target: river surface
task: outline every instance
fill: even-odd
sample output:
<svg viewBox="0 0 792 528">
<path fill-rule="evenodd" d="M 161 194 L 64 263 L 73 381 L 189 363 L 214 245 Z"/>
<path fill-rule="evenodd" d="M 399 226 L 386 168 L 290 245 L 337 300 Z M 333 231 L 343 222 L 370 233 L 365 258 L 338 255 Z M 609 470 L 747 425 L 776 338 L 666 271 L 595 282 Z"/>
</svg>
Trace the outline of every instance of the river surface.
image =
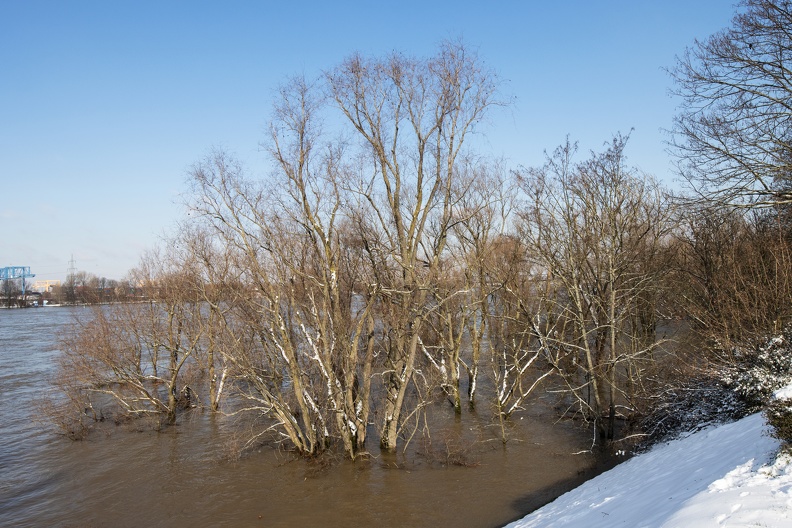
<svg viewBox="0 0 792 528">
<path fill-rule="evenodd" d="M 465 447 L 466 458 L 473 468 L 444 463 L 443 448 L 430 450 L 435 456 L 381 454 L 377 448 L 369 460 L 354 462 L 338 460 L 330 464 L 291 459 L 287 454 L 265 446 L 236 460 L 226 455 L 233 440 L 223 419 L 199 411 L 162 432 L 128 425 L 93 434 L 83 441 L 68 441 L 42 416 L 39 407 L 57 367 L 57 336 L 73 323 L 75 315 L 88 315 L 85 308 L 49 308 L 0 310 L 0 526 L 122 527 L 127 526 L 214 526 L 435 527 L 494 527 L 516 520 L 598 472 L 595 458 L 588 454 L 572 454 L 587 449 L 590 439 L 577 425 L 565 422 L 553 424 L 551 411 L 540 403 L 514 423 L 516 439 L 504 449 L 495 438 Z M 448 430 L 448 437 L 464 436 L 458 431 Z M 462 419 L 457 427 L 468 427 L 470 422 Z"/>
</svg>

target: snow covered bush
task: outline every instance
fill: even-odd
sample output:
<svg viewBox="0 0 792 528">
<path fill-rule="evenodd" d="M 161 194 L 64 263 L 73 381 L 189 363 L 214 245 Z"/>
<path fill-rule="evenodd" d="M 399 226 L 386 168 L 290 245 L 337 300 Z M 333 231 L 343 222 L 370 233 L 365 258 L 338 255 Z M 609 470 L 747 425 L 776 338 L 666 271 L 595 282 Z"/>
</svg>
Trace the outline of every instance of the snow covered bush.
<svg viewBox="0 0 792 528">
<path fill-rule="evenodd" d="M 718 369 L 707 369 L 684 373 L 668 379 L 647 406 L 648 411 L 643 414 L 636 424 L 646 441 L 638 446 L 638 451 L 657 442 L 699 429 L 710 424 L 738 419 L 751 412 L 765 409 L 768 422 L 778 434 L 777 438 L 792 441 L 792 399 L 786 405 L 771 403 L 775 391 L 792 383 L 792 324 L 779 335 L 764 340 L 760 344 L 735 351 L 733 363 L 727 367 Z"/>
<path fill-rule="evenodd" d="M 637 446 L 636 451 L 642 451 L 656 443 L 676 437 L 681 434 L 695 431 L 710 424 L 730 421 L 741 417 L 746 414 L 745 405 L 733 390 L 726 386 L 716 374 L 711 372 L 700 372 L 696 375 L 681 377 L 660 392 L 651 406 L 651 411 L 642 417 L 637 425 L 645 439 Z"/>
<path fill-rule="evenodd" d="M 792 382 L 792 351 L 790 345 L 792 341 L 792 326 L 787 326 L 781 335 L 770 338 L 752 349 L 740 351 L 737 357 L 737 363 L 734 367 L 727 370 L 724 376 L 724 382 L 729 387 L 750 406 L 757 408 L 767 404 L 771 399 L 774 391 Z"/>
<path fill-rule="evenodd" d="M 788 444 L 792 444 L 792 400 L 788 399 L 779 399 L 771 402 L 767 407 L 764 412 L 767 422 L 772 428 L 770 435 Z"/>
</svg>

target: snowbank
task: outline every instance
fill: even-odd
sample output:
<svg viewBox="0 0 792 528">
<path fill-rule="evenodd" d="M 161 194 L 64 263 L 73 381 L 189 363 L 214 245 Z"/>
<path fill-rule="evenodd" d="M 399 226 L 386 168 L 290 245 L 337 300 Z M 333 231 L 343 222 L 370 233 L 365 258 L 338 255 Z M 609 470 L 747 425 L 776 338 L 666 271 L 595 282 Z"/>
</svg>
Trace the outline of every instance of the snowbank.
<svg viewBox="0 0 792 528">
<path fill-rule="evenodd" d="M 656 447 L 648 453 L 638 456 L 591 480 L 524 518 L 509 525 L 513 528 L 544 527 L 590 528 L 599 527 L 705 527 L 734 526 L 792 527 L 792 459 L 785 455 L 773 460 L 780 444 L 765 432 L 765 423 L 762 414 L 755 414 L 736 422 L 704 430 L 683 438 Z"/>
</svg>

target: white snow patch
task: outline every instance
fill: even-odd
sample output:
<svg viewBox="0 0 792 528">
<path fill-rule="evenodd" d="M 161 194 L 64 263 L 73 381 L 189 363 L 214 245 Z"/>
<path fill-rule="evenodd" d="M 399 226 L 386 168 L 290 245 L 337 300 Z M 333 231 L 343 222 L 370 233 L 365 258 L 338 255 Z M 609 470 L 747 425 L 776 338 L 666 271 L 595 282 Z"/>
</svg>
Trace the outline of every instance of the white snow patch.
<svg viewBox="0 0 792 528">
<path fill-rule="evenodd" d="M 637 456 L 587 482 L 524 518 L 509 525 L 513 528 L 546 527 L 586 528 L 643 527 L 647 528 L 730 527 L 792 527 L 792 458 L 786 455 L 775 457 L 780 443 L 767 434 L 763 415 L 754 414 L 736 422 L 707 429 L 656 447 L 648 453 Z"/>
<path fill-rule="evenodd" d="M 792 399 L 792 385 L 788 385 L 774 392 L 774 398 L 779 400 L 788 399 Z"/>
</svg>

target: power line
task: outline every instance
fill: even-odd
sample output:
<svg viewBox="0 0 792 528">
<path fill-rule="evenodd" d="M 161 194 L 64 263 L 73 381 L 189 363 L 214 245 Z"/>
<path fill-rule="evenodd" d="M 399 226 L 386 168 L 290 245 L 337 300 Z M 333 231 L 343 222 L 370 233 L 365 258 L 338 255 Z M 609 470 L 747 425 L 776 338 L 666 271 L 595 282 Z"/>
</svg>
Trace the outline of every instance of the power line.
<svg viewBox="0 0 792 528">
<path fill-rule="evenodd" d="M 72 253 L 69 263 L 69 267 L 67 271 L 67 275 L 69 280 L 72 280 L 76 272 L 75 261 Z"/>
</svg>

